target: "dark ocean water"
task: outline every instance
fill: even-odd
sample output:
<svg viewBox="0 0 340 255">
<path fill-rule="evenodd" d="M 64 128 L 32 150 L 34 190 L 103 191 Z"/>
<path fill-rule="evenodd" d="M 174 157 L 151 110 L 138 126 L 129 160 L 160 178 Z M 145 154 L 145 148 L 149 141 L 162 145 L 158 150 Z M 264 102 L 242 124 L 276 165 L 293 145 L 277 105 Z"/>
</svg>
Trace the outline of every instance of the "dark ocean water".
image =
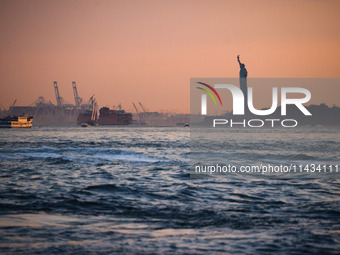
<svg viewBox="0 0 340 255">
<path fill-rule="evenodd" d="M 241 175 L 230 178 L 190 178 L 190 136 L 188 128 L 94 127 L 90 128 L 70 127 L 35 127 L 29 130 L 4 129 L 0 131 L 0 254 L 107 254 L 112 253 L 129 254 L 335 254 L 340 252 L 340 175 L 330 175 L 323 177 L 312 175 L 300 175 L 293 178 L 248 177 Z M 339 129 L 323 129 L 319 131 L 311 128 L 306 130 L 297 129 L 296 134 L 284 134 L 265 138 L 263 133 L 245 133 L 256 146 L 258 155 L 247 149 L 247 140 L 239 140 L 240 145 L 235 145 L 235 154 L 230 156 L 240 161 L 255 162 L 265 159 L 271 161 L 281 160 L 305 163 L 313 160 L 339 162 Z M 297 141 L 301 147 L 292 150 L 291 140 Z M 307 138 L 300 141 L 301 133 L 308 134 Z"/>
</svg>

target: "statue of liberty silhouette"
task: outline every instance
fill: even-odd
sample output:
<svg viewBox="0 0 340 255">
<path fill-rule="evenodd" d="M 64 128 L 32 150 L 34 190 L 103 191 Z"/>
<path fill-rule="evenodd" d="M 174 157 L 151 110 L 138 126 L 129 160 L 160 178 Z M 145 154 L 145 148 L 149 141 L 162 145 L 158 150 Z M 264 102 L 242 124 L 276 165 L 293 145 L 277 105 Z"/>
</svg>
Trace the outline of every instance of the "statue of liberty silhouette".
<svg viewBox="0 0 340 255">
<path fill-rule="evenodd" d="M 240 84 L 240 88 L 244 95 L 245 103 L 245 112 L 248 108 L 247 107 L 247 99 L 248 101 L 247 92 L 247 77 L 248 73 L 244 63 L 241 63 L 240 58 L 240 56 L 238 54 L 237 59 L 240 67 L 239 78 Z"/>
</svg>

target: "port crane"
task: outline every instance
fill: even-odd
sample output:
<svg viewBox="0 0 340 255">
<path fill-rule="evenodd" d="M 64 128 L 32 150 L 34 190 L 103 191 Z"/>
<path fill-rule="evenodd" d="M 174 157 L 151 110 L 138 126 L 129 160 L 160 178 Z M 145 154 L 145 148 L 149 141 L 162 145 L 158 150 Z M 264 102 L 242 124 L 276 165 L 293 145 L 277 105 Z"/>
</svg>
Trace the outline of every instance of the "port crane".
<svg viewBox="0 0 340 255">
<path fill-rule="evenodd" d="M 139 102 L 139 104 L 144 112 L 145 114 L 146 110 L 143 106 L 141 102 Z"/>
<path fill-rule="evenodd" d="M 139 112 L 134 102 L 133 105 L 136 111 L 137 115 L 139 115 Z"/>
<path fill-rule="evenodd" d="M 31 105 L 33 106 L 37 106 L 41 104 L 45 104 L 46 103 L 46 99 L 45 101 L 44 97 L 40 96 L 39 98 L 34 101 Z"/>
<path fill-rule="evenodd" d="M 6 109 L 0 102 L 0 112 L 2 107 L 2 111 L 6 111 Z"/>
<path fill-rule="evenodd" d="M 139 120 L 139 112 L 134 102 L 133 105 L 136 111 L 138 120 Z"/>
<path fill-rule="evenodd" d="M 55 92 L 56 100 L 58 108 L 59 107 L 63 106 L 62 105 L 62 99 L 59 94 L 59 90 L 58 88 L 57 81 L 54 81 L 53 84 Z"/>
<path fill-rule="evenodd" d="M 78 95 L 76 84 L 77 83 L 73 81 L 72 84 L 74 96 L 75 104 L 76 107 L 79 107 L 80 106 L 82 102 L 82 97 L 81 99 Z"/>
<path fill-rule="evenodd" d="M 15 99 L 11 106 L 9 108 L 9 115 L 13 114 L 12 113 L 12 110 L 15 105 L 17 101 L 17 99 Z"/>
</svg>

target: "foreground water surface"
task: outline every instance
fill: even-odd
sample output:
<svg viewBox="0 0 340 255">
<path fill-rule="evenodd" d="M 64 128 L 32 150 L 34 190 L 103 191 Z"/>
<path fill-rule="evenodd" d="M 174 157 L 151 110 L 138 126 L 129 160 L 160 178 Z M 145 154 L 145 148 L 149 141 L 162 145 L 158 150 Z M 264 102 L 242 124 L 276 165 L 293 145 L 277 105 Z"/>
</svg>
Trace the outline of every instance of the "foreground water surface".
<svg viewBox="0 0 340 255">
<path fill-rule="evenodd" d="M 17 253 L 24 254 L 71 254 L 78 253 L 105 254 L 110 253 L 133 254 L 224 254 L 228 253 L 255 254 L 289 253 L 294 254 L 337 254 L 340 249 L 340 180 L 336 174 L 322 178 L 318 176 L 298 176 L 294 178 L 267 178 L 263 177 L 249 178 L 244 175 L 222 178 L 211 177 L 190 179 L 190 134 L 188 128 L 104 127 L 81 128 L 77 127 L 34 127 L 28 130 L 0 129 L 0 252 L 7 254 Z M 339 149 L 340 141 L 338 129 L 322 129 L 310 128 L 302 131 L 298 128 L 295 137 L 301 137 L 301 132 L 310 134 L 302 143 L 302 151 L 289 153 L 293 145 L 287 137 L 275 135 L 275 139 L 265 139 L 267 133 L 242 130 L 242 137 L 251 137 L 252 143 L 258 143 L 256 154 L 274 161 L 282 159 L 305 163 L 314 160 L 329 160 L 339 163 Z M 251 149 L 237 145 L 248 140 L 235 140 L 231 144 L 246 162 L 263 160 L 250 156 L 255 154 Z"/>
</svg>

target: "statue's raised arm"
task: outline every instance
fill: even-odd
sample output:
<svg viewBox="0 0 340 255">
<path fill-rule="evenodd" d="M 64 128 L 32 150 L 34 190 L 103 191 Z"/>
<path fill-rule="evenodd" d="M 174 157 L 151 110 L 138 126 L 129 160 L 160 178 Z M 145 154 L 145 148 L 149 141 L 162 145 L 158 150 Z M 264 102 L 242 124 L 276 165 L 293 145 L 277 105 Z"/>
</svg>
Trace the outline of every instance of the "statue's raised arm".
<svg viewBox="0 0 340 255">
<path fill-rule="evenodd" d="M 239 57 L 241 56 L 237 55 L 237 59 L 240 66 L 241 68 L 242 62 L 241 64 Z"/>
</svg>

